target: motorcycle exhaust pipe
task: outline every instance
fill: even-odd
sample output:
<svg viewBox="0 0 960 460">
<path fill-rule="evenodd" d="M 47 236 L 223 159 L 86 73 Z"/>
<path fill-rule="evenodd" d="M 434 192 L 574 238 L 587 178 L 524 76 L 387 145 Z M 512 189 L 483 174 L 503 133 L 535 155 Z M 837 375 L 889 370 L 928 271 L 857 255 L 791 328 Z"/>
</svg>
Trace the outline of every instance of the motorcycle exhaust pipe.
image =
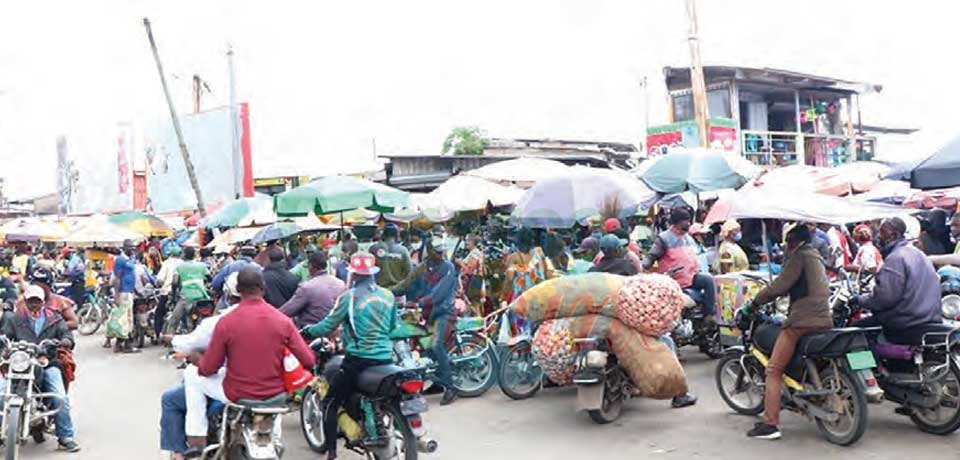
<svg viewBox="0 0 960 460">
<path fill-rule="evenodd" d="M 417 440 L 417 450 L 422 453 L 434 453 L 438 448 L 438 442 L 433 439 L 424 437 Z"/>
</svg>

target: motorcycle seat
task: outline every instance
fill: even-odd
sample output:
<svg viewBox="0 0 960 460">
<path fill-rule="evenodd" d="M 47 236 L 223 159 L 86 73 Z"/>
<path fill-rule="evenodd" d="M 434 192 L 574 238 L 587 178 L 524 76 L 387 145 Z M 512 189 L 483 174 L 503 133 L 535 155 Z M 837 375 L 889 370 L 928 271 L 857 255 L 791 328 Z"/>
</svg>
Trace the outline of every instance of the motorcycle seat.
<svg viewBox="0 0 960 460">
<path fill-rule="evenodd" d="M 242 399 L 237 402 L 237 405 L 250 409 L 273 408 L 281 408 L 286 407 L 287 401 L 287 393 L 282 393 L 264 400 L 258 400 Z"/>
<path fill-rule="evenodd" d="M 357 387 L 360 392 L 371 395 L 379 394 L 384 382 L 393 376 L 402 373 L 407 373 L 408 369 L 392 364 L 369 367 L 359 375 L 357 382 Z"/>
<path fill-rule="evenodd" d="M 860 349 L 869 349 L 869 343 L 861 328 L 843 328 L 814 333 L 803 337 L 798 342 L 793 356 L 786 367 L 787 374 L 795 378 L 802 374 L 804 357 L 818 356 L 831 357 L 843 355 L 849 351 Z M 755 345 L 759 347 L 767 356 L 771 355 L 775 344 L 781 330 L 779 326 L 771 324 L 766 324 L 757 328 L 753 339 Z"/>
<path fill-rule="evenodd" d="M 344 359 L 344 355 L 338 355 L 333 357 L 328 360 L 324 367 L 323 374 L 327 382 L 332 382 L 334 376 L 341 366 Z"/>
</svg>

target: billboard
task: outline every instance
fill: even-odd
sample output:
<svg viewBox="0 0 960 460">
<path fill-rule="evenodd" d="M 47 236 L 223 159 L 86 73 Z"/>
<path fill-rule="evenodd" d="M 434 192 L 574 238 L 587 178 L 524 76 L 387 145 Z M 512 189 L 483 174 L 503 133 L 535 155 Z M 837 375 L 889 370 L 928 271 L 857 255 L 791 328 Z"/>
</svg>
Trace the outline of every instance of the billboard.
<svg viewBox="0 0 960 460">
<path fill-rule="evenodd" d="M 116 125 L 81 130 L 68 135 L 62 135 L 57 138 L 57 186 L 59 198 L 59 210 L 61 214 L 80 214 L 131 210 L 133 206 L 131 183 L 133 154 L 136 143 L 135 129 L 131 123 L 121 123 Z"/>
<path fill-rule="evenodd" d="M 240 134 L 240 158 L 234 160 L 233 149 L 233 127 L 231 123 L 231 109 L 227 107 L 181 116 L 179 121 L 205 204 L 231 200 L 236 197 L 235 182 L 239 182 L 241 196 L 253 196 L 253 184 L 250 145 L 249 112 L 247 103 L 242 103 L 238 111 Z M 186 169 L 172 122 L 168 119 L 144 130 L 144 151 L 146 163 L 148 201 L 147 209 L 154 212 L 164 212 L 190 210 L 197 208 L 196 197 Z"/>
</svg>

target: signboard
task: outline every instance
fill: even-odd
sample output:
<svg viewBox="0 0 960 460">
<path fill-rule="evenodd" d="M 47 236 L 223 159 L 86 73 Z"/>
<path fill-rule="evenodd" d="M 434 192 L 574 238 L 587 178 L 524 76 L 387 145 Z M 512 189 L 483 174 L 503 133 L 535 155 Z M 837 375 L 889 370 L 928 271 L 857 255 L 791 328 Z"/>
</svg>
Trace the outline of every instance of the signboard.
<svg viewBox="0 0 960 460">
<path fill-rule="evenodd" d="M 136 143 L 135 131 L 131 123 L 121 123 L 101 129 L 88 129 L 68 135 L 59 136 L 57 140 L 59 205 L 61 213 L 68 214 L 125 211 L 133 209 L 132 182 L 132 166 Z"/>
<path fill-rule="evenodd" d="M 647 154 L 649 158 L 665 154 L 670 147 L 680 146 L 691 148 L 701 147 L 699 135 L 694 119 L 686 121 L 653 127 L 647 129 Z M 711 147 L 730 152 L 736 152 L 738 143 L 735 121 L 721 118 L 710 118 L 709 123 L 709 136 Z"/>
<path fill-rule="evenodd" d="M 231 114 L 229 106 L 194 114 L 181 116 L 180 121 L 183 134 L 205 203 L 233 200 L 236 196 L 233 171 L 240 170 L 242 178 L 240 196 L 253 196 L 253 186 L 249 131 L 249 118 L 248 105 L 240 104 L 240 128 L 241 164 L 235 164 L 233 153 Z M 145 131 L 145 152 L 147 163 L 148 210 L 155 212 L 179 211 L 197 209 L 196 196 L 187 173 L 177 138 L 170 120 L 166 120 Z"/>
</svg>

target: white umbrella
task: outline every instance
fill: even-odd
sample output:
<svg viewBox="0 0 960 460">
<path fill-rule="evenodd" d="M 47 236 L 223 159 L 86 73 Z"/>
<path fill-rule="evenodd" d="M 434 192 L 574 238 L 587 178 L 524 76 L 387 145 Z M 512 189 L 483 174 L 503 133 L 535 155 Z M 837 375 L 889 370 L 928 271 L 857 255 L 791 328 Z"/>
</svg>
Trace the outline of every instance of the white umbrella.
<svg viewBox="0 0 960 460">
<path fill-rule="evenodd" d="M 63 243 L 67 246 L 87 248 L 92 247 L 120 247 L 125 240 L 129 240 L 137 242 L 144 239 L 143 235 L 116 224 L 111 223 L 102 217 L 94 217 L 81 224 L 79 228 L 69 233 L 62 239 Z"/>
<path fill-rule="evenodd" d="M 472 170 L 464 172 L 464 175 L 482 178 L 490 181 L 515 184 L 527 188 L 540 180 L 568 173 L 570 167 L 558 161 L 533 157 L 523 157 L 514 159 L 497 162 Z"/>
<path fill-rule="evenodd" d="M 512 205 L 516 203 L 524 193 L 524 190 L 516 187 L 500 185 L 480 178 L 468 176 L 456 176 L 448 180 L 426 196 L 424 204 L 428 210 L 433 208 L 455 212 L 473 211 L 486 209 L 490 205 L 497 207 Z"/>
</svg>

